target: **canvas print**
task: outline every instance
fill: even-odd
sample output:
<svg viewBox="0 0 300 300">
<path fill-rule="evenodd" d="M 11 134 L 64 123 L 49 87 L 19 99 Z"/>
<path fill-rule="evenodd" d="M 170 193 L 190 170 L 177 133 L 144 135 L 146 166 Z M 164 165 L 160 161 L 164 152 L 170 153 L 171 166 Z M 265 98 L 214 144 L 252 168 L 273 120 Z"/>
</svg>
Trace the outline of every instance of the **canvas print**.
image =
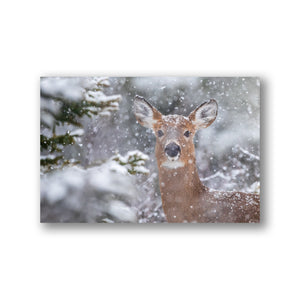
<svg viewBox="0 0 300 300">
<path fill-rule="evenodd" d="M 260 80 L 256 77 L 41 77 L 40 83 L 40 220 L 44 223 L 260 223 Z"/>
</svg>

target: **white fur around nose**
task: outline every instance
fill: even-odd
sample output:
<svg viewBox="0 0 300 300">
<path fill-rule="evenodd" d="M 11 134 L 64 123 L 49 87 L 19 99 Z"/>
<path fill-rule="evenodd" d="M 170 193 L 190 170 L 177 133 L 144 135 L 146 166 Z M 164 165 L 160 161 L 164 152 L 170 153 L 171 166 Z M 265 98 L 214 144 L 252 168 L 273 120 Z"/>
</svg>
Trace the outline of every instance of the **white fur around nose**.
<svg viewBox="0 0 300 300">
<path fill-rule="evenodd" d="M 177 156 L 173 157 L 170 157 L 167 153 L 166 155 L 170 161 L 174 161 L 178 160 L 179 156 L 180 158 L 180 153 L 178 153 Z"/>
<path fill-rule="evenodd" d="M 185 165 L 184 162 L 176 160 L 172 161 L 173 160 L 167 160 L 161 164 L 161 166 L 167 168 L 172 169 L 176 169 L 184 166 Z"/>
</svg>

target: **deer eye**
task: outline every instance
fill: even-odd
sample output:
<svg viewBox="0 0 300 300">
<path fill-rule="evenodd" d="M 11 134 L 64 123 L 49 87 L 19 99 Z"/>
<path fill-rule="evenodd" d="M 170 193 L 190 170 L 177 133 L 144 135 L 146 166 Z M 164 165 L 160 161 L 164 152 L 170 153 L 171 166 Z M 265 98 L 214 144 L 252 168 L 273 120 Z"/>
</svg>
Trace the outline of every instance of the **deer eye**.
<svg viewBox="0 0 300 300">
<path fill-rule="evenodd" d="M 162 137 L 164 134 L 162 130 L 158 130 L 157 135 L 158 133 L 158 137 Z"/>
<path fill-rule="evenodd" d="M 184 136 L 189 137 L 190 135 L 190 131 L 185 131 Z"/>
</svg>

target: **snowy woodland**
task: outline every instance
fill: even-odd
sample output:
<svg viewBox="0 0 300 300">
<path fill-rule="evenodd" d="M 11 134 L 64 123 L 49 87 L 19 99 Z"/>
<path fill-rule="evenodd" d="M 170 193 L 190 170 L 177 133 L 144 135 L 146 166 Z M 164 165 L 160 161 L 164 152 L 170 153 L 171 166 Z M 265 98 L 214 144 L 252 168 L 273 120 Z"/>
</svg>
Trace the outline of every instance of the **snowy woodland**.
<svg viewBox="0 0 300 300">
<path fill-rule="evenodd" d="M 45 77 L 40 80 L 41 101 L 40 144 L 40 172 L 41 222 L 90 222 L 113 223 L 118 222 L 141 223 L 155 223 L 166 222 L 162 207 L 158 182 L 158 171 L 154 154 L 155 138 L 150 129 L 146 129 L 137 123 L 132 110 L 134 95 L 140 95 L 146 99 L 164 114 L 181 114 L 187 116 L 194 109 L 206 100 L 215 99 L 220 107 L 216 121 L 209 127 L 197 132 L 195 139 L 197 165 L 200 177 L 205 185 L 217 190 L 260 193 L 260 83 L 258 78 L 250 77 L 210 77 L 206 78 L 194 77 L 81 77 Z"/>
</svg>

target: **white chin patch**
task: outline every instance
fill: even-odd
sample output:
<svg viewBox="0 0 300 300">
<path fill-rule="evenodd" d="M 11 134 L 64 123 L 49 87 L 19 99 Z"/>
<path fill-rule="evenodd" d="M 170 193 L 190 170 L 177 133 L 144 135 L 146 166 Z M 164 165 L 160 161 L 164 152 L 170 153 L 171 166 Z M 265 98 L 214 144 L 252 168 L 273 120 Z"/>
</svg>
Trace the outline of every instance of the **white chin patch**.
<svg viewBox="0 0 300 300">
<path fill-rule="evenodd" d="M 180 155 L 180 153 L 178 153 L 178 155 L 174 157 L 169 157 L 171 156 L 166 155 L 168 158 L 168 160 L 173 161 L 177 161 Z"/>
<path fill-rule="evenodd" d="M 174 160 L 167 160 L 161 164 L 161 166 L 166 168 L 173 169 L 179 168 L 184 166 L 184 162 L 180 161 L 178 161 L 178 156 L 175 161 L 175 158 L 171 158 Z"/>
</svg>

